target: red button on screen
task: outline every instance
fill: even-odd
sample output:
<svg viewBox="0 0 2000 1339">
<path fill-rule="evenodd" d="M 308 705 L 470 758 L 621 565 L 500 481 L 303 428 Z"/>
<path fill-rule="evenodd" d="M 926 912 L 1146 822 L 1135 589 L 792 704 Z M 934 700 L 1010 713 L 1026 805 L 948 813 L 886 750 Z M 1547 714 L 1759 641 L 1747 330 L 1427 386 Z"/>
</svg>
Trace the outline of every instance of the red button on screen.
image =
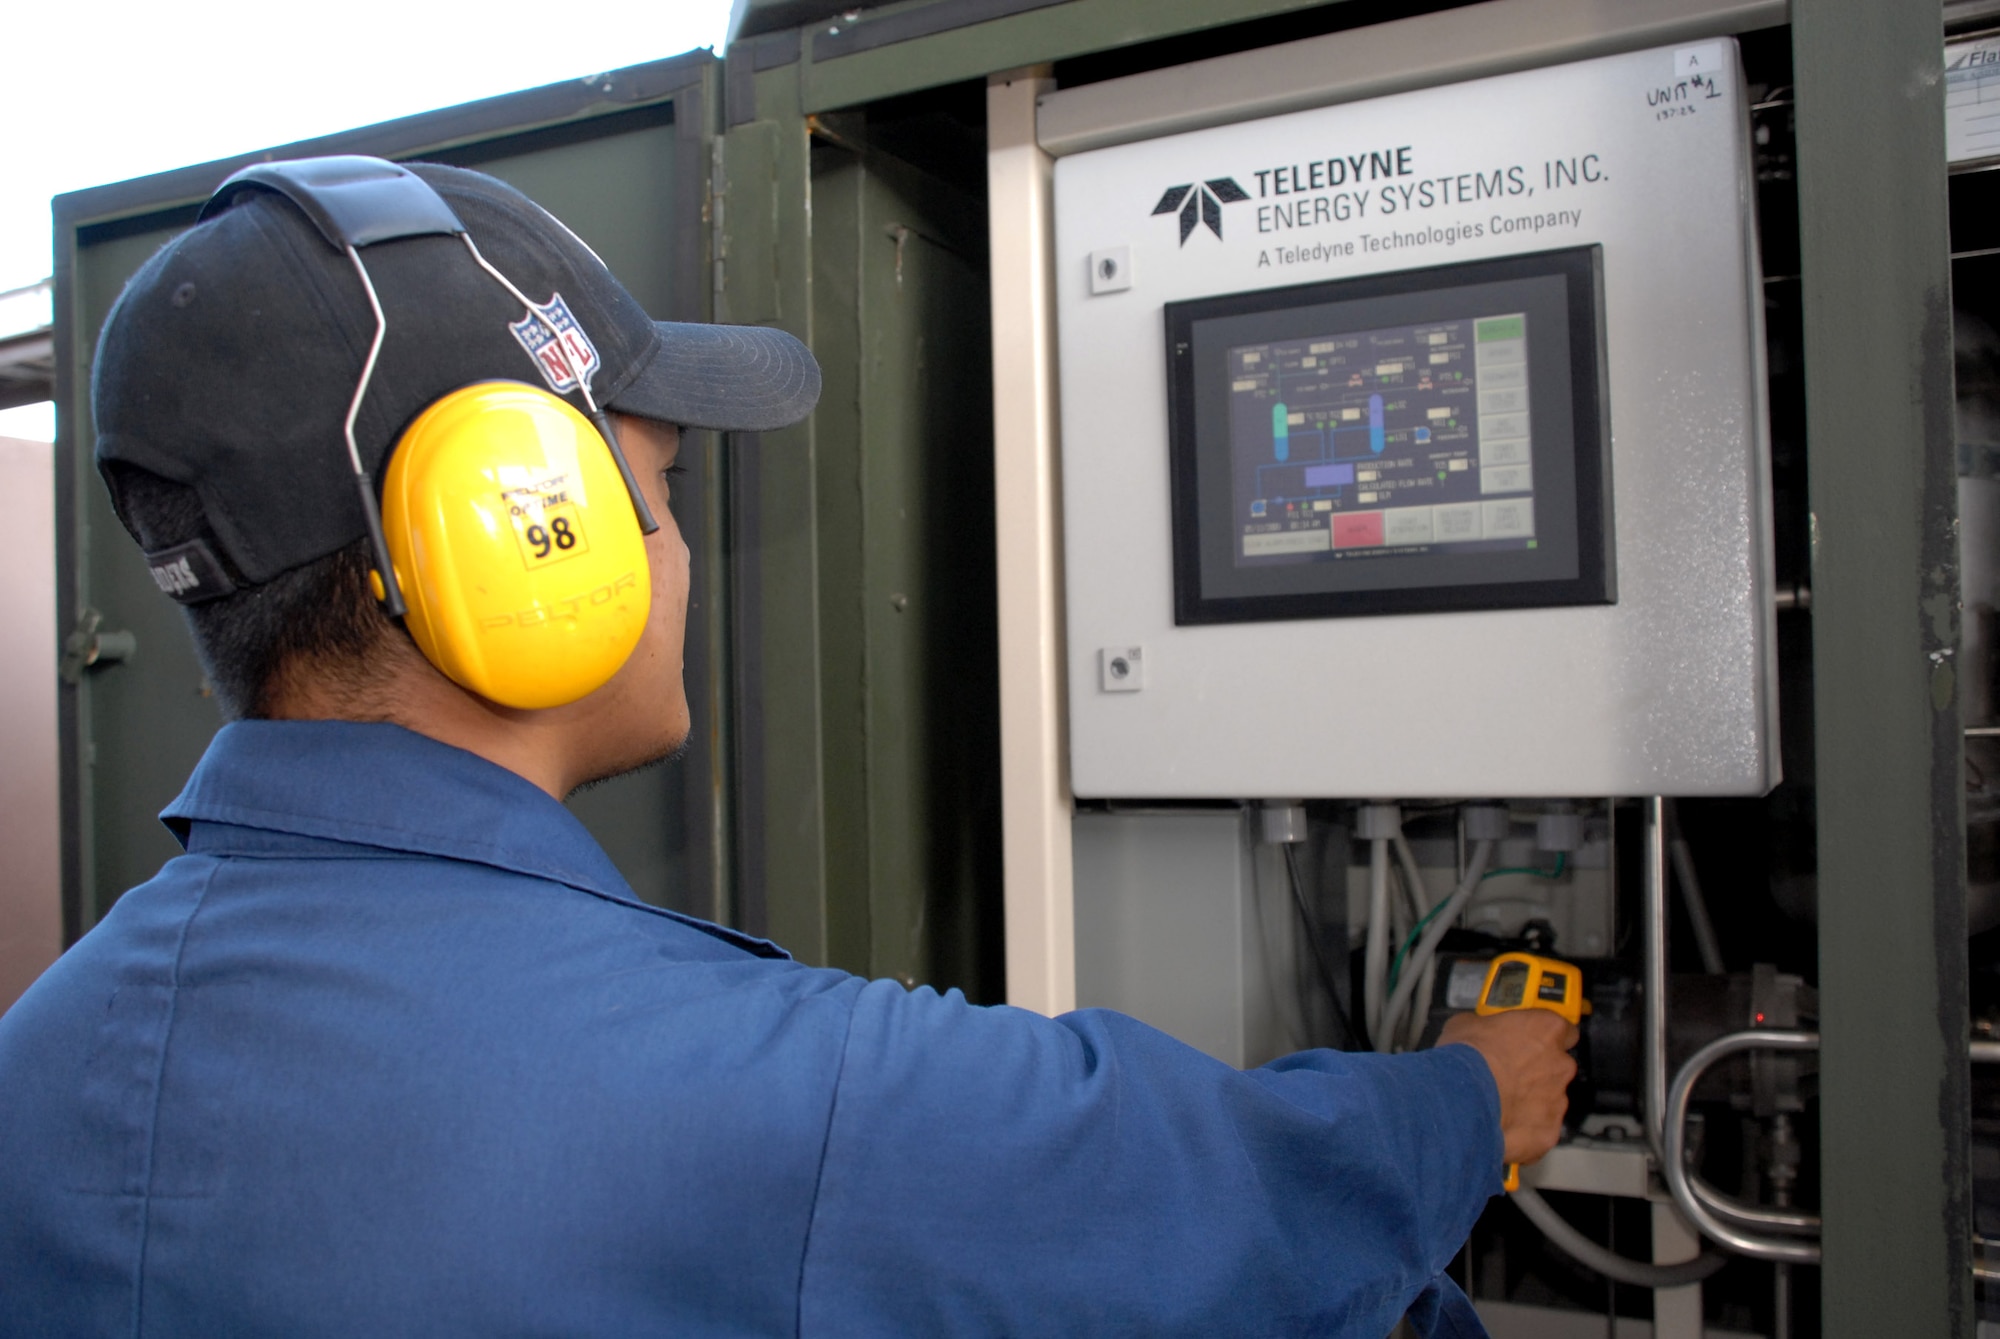
<svg viewBox="0 0 2000 1339">
<path fill-rule="evenodd" d="M 1378 511 L 1350 514 L 1336 514 L 1333 519 L 1332 544 L 1336 548 L 1381 546 L 1384 541 L 1383 513 Z"/>
</svg>

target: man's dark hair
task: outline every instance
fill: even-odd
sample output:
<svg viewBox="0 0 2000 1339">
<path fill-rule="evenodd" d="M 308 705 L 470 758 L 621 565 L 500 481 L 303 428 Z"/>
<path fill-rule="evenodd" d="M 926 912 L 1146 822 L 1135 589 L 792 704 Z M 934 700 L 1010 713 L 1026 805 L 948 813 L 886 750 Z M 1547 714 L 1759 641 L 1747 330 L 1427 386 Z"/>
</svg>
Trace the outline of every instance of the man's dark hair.
<svg viewBox="0 0 2000 1339">
<path fill-rule="evenodd" d="M 394 629 L 369 591 L 370 550 L 366 538 L 254 586 L 243 580 L 208 527 L 195 489 L 114 461 L 125 518 L 138 532 L 142 547 L 154 551 L 199 538 L 207 540 L 238 589 L 221 598 L 183 607 L 200 660 L 226 720 L 269 717 L 285 674 L 309 665 L 317 672 L 358 682 L 385 635 Z"/>
</svg>

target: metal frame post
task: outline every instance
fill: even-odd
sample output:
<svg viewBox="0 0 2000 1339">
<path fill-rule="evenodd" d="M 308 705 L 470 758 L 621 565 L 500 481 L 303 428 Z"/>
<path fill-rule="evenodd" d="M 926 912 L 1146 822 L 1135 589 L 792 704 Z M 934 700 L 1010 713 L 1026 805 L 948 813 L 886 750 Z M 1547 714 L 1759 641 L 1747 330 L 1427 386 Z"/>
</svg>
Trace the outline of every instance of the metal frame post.
<svg viewBox="0 0 2000 1339">
<path fill-rule="evenodd" d="M 1961 722 L 1954 656 L 1959 640 L 1951 311 L 1943 124 L 1942 45 L 1935 5 L 1817 0 L 1793 6 L 1806 391 L 1812 526 L 1822 1067 L 1820 1117 L 1824 1228 L 1823 1321 L 1826 1336 L 1971 1335 L 1968 1067 Z"/>
</svg>

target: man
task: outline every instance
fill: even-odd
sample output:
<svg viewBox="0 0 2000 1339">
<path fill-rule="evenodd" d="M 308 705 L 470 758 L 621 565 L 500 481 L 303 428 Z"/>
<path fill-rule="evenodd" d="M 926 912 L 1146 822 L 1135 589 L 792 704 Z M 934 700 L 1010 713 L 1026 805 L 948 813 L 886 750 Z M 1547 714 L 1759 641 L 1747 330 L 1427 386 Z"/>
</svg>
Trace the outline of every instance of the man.
<svg viewBox="0 0 2000 1339">
<path fill-rule="evenodd" d="M 1054 1020 L 796 964 L 768 943 L 640 904 L 560 800 L 578 786 L 673 753 L 689 730 L 680 659 L 689 559 L 667 509 L 681 426 L 767 430 L 811 410 L 818 373 L 797 341 L 773 331 L 654 324 L 568 230 L 500 182 L 455 168 L 416 167 L 446 223 L 384 220 L 305 184 L 311 166 L 236 193 L 139 271 L 106 324 L 94 376 L 98 461 L 122 518 L 186 612 L 212 683 L 231 718 L 164 819 L 188 851 L 126 897 L 0 1021 L 0 1334 L 1337 1334 L 1381 1336 L 1405 1313 L 1440 1335 L 1479 1332 L 1443 1271 L 1509 1161 L 1534 1161 L 1558 1136 L 1574 1031 L 1545 1011 L 1454 1021 L 1439 1049 L 1400 1058 L 1311 1051 L 1241 1074 L 1121 1015 L 1089 1011 Z M 629 463 L 650 591 L 630 652 L 598 687 L 554 707 L 509 707 L 468 688 L 386 603 L 436 595 L 420 554 L 372 539 L 374 496 L 355 493 L 433 400 L 494 378 L 538 383 L 614 414 L 608 448 Z M 347 165 L 324 180 L 428 195 L 398 169 Z"/>
</svg>

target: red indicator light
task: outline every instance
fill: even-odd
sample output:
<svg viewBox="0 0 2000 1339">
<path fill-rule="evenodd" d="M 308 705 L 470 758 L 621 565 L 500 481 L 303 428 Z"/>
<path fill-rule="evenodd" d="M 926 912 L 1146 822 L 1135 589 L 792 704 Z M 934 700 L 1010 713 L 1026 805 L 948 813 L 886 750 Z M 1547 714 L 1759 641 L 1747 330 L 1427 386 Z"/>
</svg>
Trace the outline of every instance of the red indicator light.
<svg viewBox="0 0 2000 1339">
<path fill-rule="evenodd" d="M 1755 1013 L 1755 1022 L 1760 1025 L 1765 1022 L 1765 1014 L 1761 1012 Z"/>
</svg>

